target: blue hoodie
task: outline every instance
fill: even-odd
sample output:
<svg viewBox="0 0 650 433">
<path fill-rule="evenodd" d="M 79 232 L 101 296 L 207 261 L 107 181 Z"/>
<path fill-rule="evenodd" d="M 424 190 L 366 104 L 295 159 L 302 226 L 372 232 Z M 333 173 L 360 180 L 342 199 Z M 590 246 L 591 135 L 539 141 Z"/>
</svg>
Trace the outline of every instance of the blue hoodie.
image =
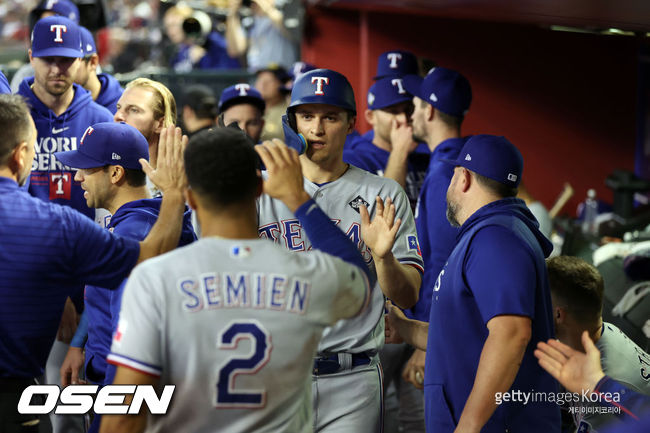
<svg viewBox="0 0 650 433">
<path fill-rule="evenodd" d="M 69 206 L 81 212 L 89 217 L 94 218 L 95 210 L 87 207 L 83 191 L 79 182 L 74 181 L 75 172 L 55 159 L 53 152 L 75 150 L 86 129 L 93 124 L 101 122 L 113 122 L 113 116 L 107 109 L 93 102 L 90 92 L 74 83 L 74 99 L 66 111 L 58 117 L 44 104 L 36 96 L 31 88 L 34 81 L 34 77 L 24 79 L 20 86 L 18 93 L 26 99 L 31 108 L 31 114 L 36 126 L 37 132 L 36 153 L 29 182 L 29 192 L 34 196 L 46 201 L 50 201 Z"/>
<path fill-rule="evenodd" d="M 115 114 L 117 110 L 116 105 L 124 90 L 113 76 L 105 73 L 99 73 L 97 76 L 101 84 L 101 89 L 95 101 L 98 104 L 108 109 L 113 114 Z"/>
<path fill-rule="evenodd" d="M 457 243 L 434 285 L 429 322 L 424 384 L 426 428 L 428 432 L 450 433 L 454 431 L 472 389 L 483 348 L 488 335 L 487 323 L 494 317 L 500 315 L 528 316 L 531 320 L 531 337 L 510 391 L 528 393 L 532 391 L 549 394 L 557 392 L 557 382 L 540 367 L 533 353 L 537 343 L 554 337 L 552 310 L 545 260 L 552 250 L 552 244 L 538 229 L 538 223 L 521 199 L 506 198 L 485 205 L 468 218 L 460 228 Z M 481 433 L 504 432 L 554 433 L 560 431 L 560 410 L 554 401 L 539 401 L 515 402 L 504 399 L 482 429 Z"/>
<path fill-rule="evenodd" d="M 5 75 L 4 75 L 2 71 L 0 71 L 0 94 L 3 93 L 11 94 L 11 89 L 8 81 Z"/>
<path fill-rule="evenodd" d="M 110 350 L 113 332 L 117 325 L 123 290 L 127 280 L 126 278 L 118 287 L 111 289 L 88 285 L 85 290 L 85 312 L 88 323 L 88 339 L 85 347 L 86 353 L 85 361 L 87 378 L 96 383 L 103 383 L 107 368 L 106 357 Z M 160 210 L 161 199 L 141 199 L 124 204 L 114 213 L 107 228 L 115 234 L 140 241 L 145 238 L 156 221 Z M 182 246 L 197 240 L 191 225 L 190 211 L 188 210 L 184 214 L 183 229 L 178 246 Z"/>
</svg>

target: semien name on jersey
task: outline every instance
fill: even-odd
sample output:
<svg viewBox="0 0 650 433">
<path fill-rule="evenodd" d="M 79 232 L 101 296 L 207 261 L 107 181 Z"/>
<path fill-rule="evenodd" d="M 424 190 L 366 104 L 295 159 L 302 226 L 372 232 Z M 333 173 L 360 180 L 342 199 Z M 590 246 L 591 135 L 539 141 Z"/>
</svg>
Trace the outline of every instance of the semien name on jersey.
<svg viewBox="0 0 650 433">
<path fill-rule="evenodd" d="M 310 292 L 312 286 L 310 281 L 296 278 L 289 278 L 285 275 L 281 274 L 251 273 L 246 272 L 234 273 L 227 273 L 209 273 L 203 274 L 198 277 L 183 277 L 178 280 L 177 287 L 183 295 L 182 308 L 188 312 L 196 312 L 206 309 L 231 308 L 250 308 L 292 312 L 298 314 L 304 314 L 308 304 Z"/>
</svg>

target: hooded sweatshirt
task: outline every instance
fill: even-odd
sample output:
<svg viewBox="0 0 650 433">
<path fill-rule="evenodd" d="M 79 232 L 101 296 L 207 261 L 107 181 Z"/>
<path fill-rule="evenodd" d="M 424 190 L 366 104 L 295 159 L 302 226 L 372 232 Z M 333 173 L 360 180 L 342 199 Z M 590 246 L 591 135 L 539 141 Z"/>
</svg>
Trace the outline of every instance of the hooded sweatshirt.
<svg viewBox="0 0 650 433">
<path fill-rule="evenodd" d="M 5 93 L 10 94 L 11 92 L 10 86 L 8 81 L 5 75 L 0 70 L 0 93 Z"/>
<path fill-rule="evenodd" d="M 97 76 L 101 84 L 101 89 L 95 101 L 98 104 L 108 109 L 112 114 L 116 113 L 117 109 L 116 105 L 124 90 L 113 76 L 105 73 L 99 73 Z"/>
<path fill-rule="evenodd" d="M 116 288 L 105 288 L 88 285 L 85 290 L 85 312 L 88 322 L 88 340 L 85 347 L 86 353 L 85 361 L 86 365 L 86 373 L 89 379 L 96 383 L 102 383 L 107 369 L 106 357 L 109 353 L 114 329 L 116 329 L 121 303 L 121 298 L 127 278 Z M 160 209 L 161 199 L 143 199 L 129 202 L 121 206 L 111 218 L 108 229 L 115 234 L 140 241 L 145 238 L 157 220 Z M 184 213 L 183 227 L 178 246 L 186 245 L 196 240 L 190 219 L 190 210 Z"/>
<path fill-rule="evenodd" d="M 88 208 L 79 182 L 74 181 L 75 170 L 62 164 L 54 157 L 53 152 L 75 150 L 88 127 L 99 122 L 111 122 L 114 118 L 107 109 L 93 102 L 90 92 L 74 83 L 74 98 L 67 110 L 57 117 L 34 93 L 31 88 L 35 77 L 25 78 L 21 84 L 18 93 L 26 99 L 31 108 L 31 114 L 37 130 L 36 153 L 29 182 L 29 192 L 34 196 L 46 201 L 50 201 L 71 207 L 81 212 L 89 217 L 94 219 L 95 209 Z"/>
<path fill-rule="evenodd" d="M 427 432 L 453 433 L 472 389 L 482 350 L 488 335 L 487 323 L 495 316 L 504 315 L 525 316 L 531 318 L 531 338 L 510 391 L 531 397 L 534 391 L 547 396 L 558 392 L 555 380 L 539 366 L 532 352 L 539 341 L 545 341 L 554 336 L 551 302 L 545 260 L 552 250 L 552 244 L 538 229 L 538 224 L 521 199 L 507 198 L 487 204 L 470 216 L 461 226 L 457 243 L 434 285 L 430 312 L 424 383 L 426 424 Z M 555 401 L 508 401 L 504 399 L 483 428 L 481 433 L 512 431 L 549 433 L 560 431 L 560 410 Z"/>
</svg>

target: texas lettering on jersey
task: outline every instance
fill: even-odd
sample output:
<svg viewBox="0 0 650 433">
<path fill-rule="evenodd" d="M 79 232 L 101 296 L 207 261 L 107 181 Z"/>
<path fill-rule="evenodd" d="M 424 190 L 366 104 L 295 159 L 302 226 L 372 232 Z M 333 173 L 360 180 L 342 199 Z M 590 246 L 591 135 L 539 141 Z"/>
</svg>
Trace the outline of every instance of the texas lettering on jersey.
<svg viewBox="0 0 650 433">
<path fill-rule="evenodd" d="M 312 245 L 305 249 L 305 240 L 303 237 L 303 230 L 298 219 L 290 219 L 267 224 L 258 228 L 259 238 L 273 240 L 276 244 L 283 242 L 286 248 L 292 251 L 308 251 L 312 250 Z M 372 259 L 371 250 L 363 241 L 361 237 L 361 227 L 359 222 L 354 222 L 344 230 L 349 239 L 356 245 L 366 263 L 371 263 Z M 338 226 L 342 220 L 337 219 L 330 219 Z"/>
</svg>

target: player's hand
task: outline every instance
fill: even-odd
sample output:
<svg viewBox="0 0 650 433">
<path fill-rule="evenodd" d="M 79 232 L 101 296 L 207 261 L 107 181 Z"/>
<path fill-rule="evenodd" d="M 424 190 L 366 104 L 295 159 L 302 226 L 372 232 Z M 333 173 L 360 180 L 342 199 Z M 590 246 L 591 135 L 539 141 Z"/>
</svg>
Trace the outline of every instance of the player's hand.
<svg viewBox="0 0 650 433">
<path fill-rule="evenodd" d="M 391 122 L 390 139 L 391 140 L 392 152 L 398 152 L 405 155 L 412 153 L 417 147 L 418 143 L 413 138 L 413 130 L 411 125 L 409 125 L 405 118 L 403 119 L 397 118 L 393 118 Z"/>
<path fill-rule="evenodd" d="M 281 201 L 293 212 L 310 198 L 304 189 L 304 183 L 301 165 L 298 153 L 293 149 L 287 147 L 285 143 L 278 139 L 274 139 L 271 141 L 265 141 L 260 145 L 255 146 L 255 149 L 264 163 L 268 177 L 263 184 L 263 192 L 272 197 Z"/>
<path fill-rule="evenodd" d="M 182 135 L 181 129 L 172 125 L 161 130 L 158 147 L 157 165 L 155 169 L 144 159 L 139 160 L 143 170 L 151 180 L 160 190 L 163 194 L 177 191 L 182 194 L 187 187 L 187 181 L 184 169 L 184 164 L 183 153 L 187 144 L 188 140 L 187 136 Z"/>
<path fill-rule="evenodd" d="M 79 316 L 76 311 L 76 309 L 70 298 L 67 298 L 64 308 L 60 324 L 57 335 L 57 340 L 61 341 L 67 344 L 69 344 L 73 337 L 76 331 L 77 326 L 79 322 Z"/>
<path fill-rule="evenodd" d="M 401 219 L 395 220 L 396 209 L 390 197 L 386 199 L 385 206 L 382 199 L 378 196 L 376 199 L 376 205 L 375 216 L 371 222 L 367 208 L 362 204 L 359 209 L 361 217 L 361 233 L 363 241 L 370 249 L 374 259 L 376 260 L 385 258 L 391 251 L 395 241 L 397 232 L 401 223 Z"/>
<path fill-rule="evenodd" d="M 426 352 L 418 349 L 416 349 L 408 361 L 402 373 L 402 376 L 405 381 L 409 382 L 419 389 L 423 389 L 424 373 Z"/>
<path fill-rule="evenodd" d="M 547 343 L 539 342 L 534 353 L 539 360 L 539 364 L 569 391 L 581 393 L 585 390 L 592 391 L 604 376 L 600 360 L 600 353 L 589 336 L 587 330 L 582 333 L 582 343 L 586 353 L 579 352 L 562 343 L 557 340 L 551 339 Z"/>
<path fill-rule="evenodd" d="M 60 369 L 61 381 L 61 385 L 65 387 L 71 384 L 84 384 L 87 382 L 79 379 L 79 374 L 84 364 L 84 356 L 83 349 L 78 347 L 74 347 L 70 346 Z"/>
<path fill-rule="evenodd" d="M 385 344 L 398 344 L 404 341 L 398 332 L 397 323 L 400 320 L 406 319 L 402 311 L 390 301 L 386 301 L 386 308 L 387 312 L 384 317 L 385 317 Z"/>
</svg>

